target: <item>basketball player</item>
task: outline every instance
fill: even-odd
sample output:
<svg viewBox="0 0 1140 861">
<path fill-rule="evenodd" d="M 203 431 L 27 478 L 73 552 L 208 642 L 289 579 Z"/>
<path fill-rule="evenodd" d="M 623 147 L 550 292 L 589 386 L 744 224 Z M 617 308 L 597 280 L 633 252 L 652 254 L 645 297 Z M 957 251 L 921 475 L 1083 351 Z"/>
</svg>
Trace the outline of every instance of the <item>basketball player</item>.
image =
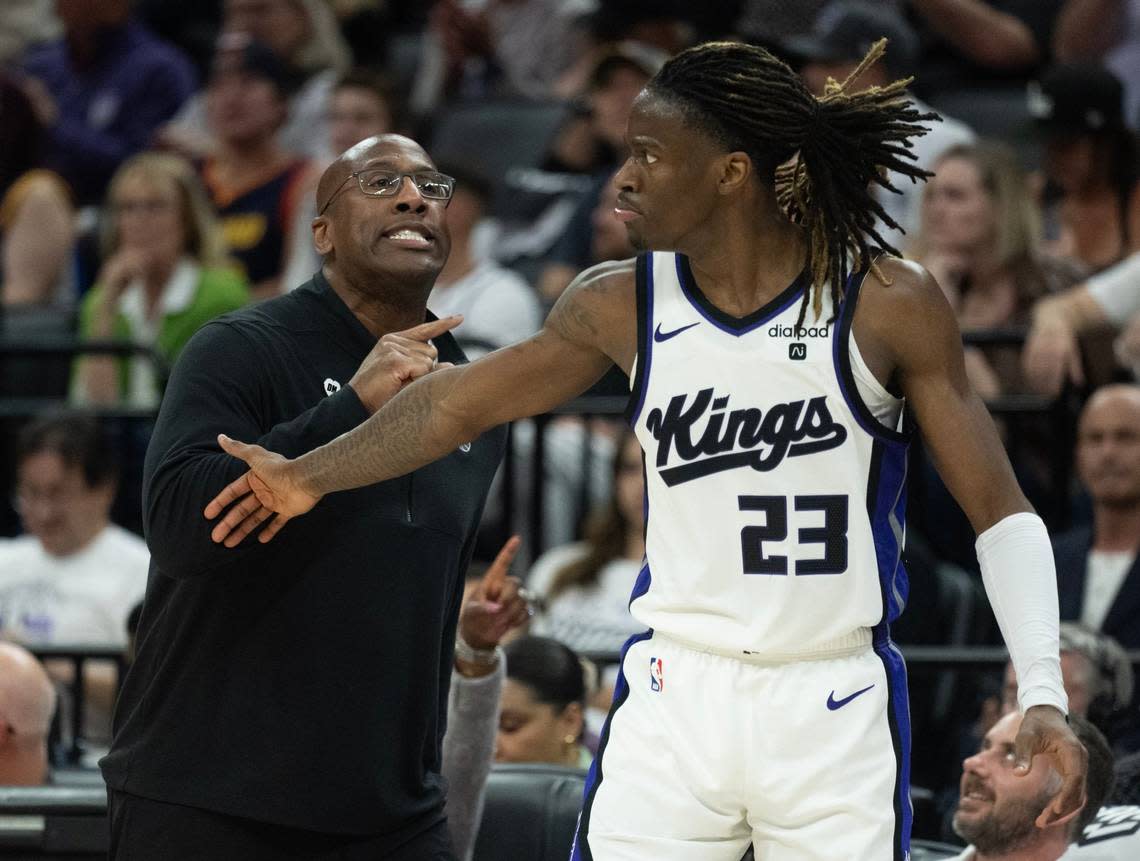
<svg viewBox="0 0 1140 861">
<path fill-rule="evenodd" d="M 436 372 L 409 386 L 361 427 L 293 461 L 220 436 L 220 444 L 251 467 L 207 507 L 215 539 L 233 547 L 255 529 L 264 542 L 327 493 L 392 478 L 454 450 L 487 427 L 546 411 L 585 390 L 615 362 L 631 376 L 630 419 L 643 446 L 648 500 L 646 559 L 630 610 L 650 630 L 630 640 L 580 817 L 575 859 L 736 861 L 751 842 L 759 859 L 905 859 L 909 840 L 909 727 L 903 662 L 888 633 L 908 594 L 901 562 L 907 440 L 901 416 L 906 401 L 946 481 L 976 527 L 983 577 L 1017 669 L 1024 720 L 1015 744 L 1022 772 L 1037 753 L 1062 775 L 1061 787 L 1037 819 L 1044 826 L 1081 807 L 1086 753 L 1068 727 L 1058 659 L 1058 611 L 1051 552 L 1045 528 L 1020 491 L 985 407 L 966 382 L 959 330 L 938 285 L 918 266 L 872 252 L 884 244 L 872 225 L 887 218 L 869 191 L 884 166 L 912 178 L 922 174 L 903 156 L 924 119 L 905 99 L 903 82 L 850 94 L 839 84 L 817 101 L 787 66 L 760 48 L 715 42 L 684 51 L 664 66 L 638 98 L 627 125 L 631 156 L 614 179 L 620 190 L 617 211 L 642 254 L 634 261 L 598 265 L 575 279 L 536 336 L 463 367 Z M 882 52 L 880 42 L 849 81 Z"/>
</svg>

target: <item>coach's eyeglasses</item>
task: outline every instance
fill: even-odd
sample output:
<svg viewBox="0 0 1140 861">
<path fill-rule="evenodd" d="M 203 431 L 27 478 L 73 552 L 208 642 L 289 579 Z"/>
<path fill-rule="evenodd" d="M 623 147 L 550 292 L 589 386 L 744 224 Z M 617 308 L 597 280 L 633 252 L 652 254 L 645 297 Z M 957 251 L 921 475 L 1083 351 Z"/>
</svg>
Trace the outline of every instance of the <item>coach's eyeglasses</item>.
<svg viewBox="0 0 1140 861">
<path fill-rule="evenodd" d="M 383 169 L 373 168 L 351 173 L 333 193 L 317 215 L 323 214 L 344 188 L 350 179 L 356 179 L 362 193 L 371 196 L 393 196 L 399 193 L 405 178 L 410 178 L 420 193 L 425 199 L 450 201 L 456 181 L 453 177 L 434 171 L 424 171 L 405 173 Z"/>
</svg>

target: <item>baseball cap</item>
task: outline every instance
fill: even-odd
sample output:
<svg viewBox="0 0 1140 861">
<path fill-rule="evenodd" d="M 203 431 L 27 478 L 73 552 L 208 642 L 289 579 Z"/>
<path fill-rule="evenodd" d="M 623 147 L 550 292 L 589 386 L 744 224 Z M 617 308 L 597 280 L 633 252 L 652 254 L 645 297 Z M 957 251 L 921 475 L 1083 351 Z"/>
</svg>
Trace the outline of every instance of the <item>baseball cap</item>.
<svg viewBox="0 0 1140 861">
<path fill-rule="evenodd" d="M 1038 125 L 1047 131 L 1077 133 L 1087 133 L 1123 128 L 1123 87 L 1121 81 L 1111 72 L 1095 64 L 1060 64 L 1047 69 L 1038 81 L 1029 83 L 1027 95 L 1028 112 Z"/>
<path fill-rule="evenodd" d="M 295 88 L 297 75 L 291 67 L 274 53 L 268 46 L 244 33 L 223 33 L 218 39 L 211 69 L 211 78 L 221 73 L 242 73 L 268 81 L 273 84 L 282 96 L 288 96 Z"/>
<path fill-rule="evenodd" d="M 838 62 L 862 60 L 874 43 L 883 37 L 889 41 L 883 60 L 891 74 L 903 77 L 912 74 L 917 67 L 920 47 L 918 35 L 898 10 L 887 4 L 874 4 L 852 0 L 837 0 L 823 7 L 816 18 L 811 34 L 789 37 L 781 42 L 780 48 L 788 54 L 803 61 Z"/>
</svg>

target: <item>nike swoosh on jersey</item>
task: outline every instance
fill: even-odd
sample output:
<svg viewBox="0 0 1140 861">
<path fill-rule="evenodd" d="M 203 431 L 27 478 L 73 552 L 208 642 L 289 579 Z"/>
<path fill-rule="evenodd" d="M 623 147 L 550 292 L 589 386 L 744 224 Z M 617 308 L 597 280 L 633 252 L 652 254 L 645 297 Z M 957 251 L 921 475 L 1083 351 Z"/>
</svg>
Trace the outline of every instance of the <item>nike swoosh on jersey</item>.
<svg viewBox="0 0 1140 861">
<path fill-rule="evenodd" d="M 699 324 L 700 320 L 693 323 L 686 325 L 672 331 L 663 333 L 659 322 L 654 333 L 654 338 L 655 342 L 660 343 L 664 342 Z"/>
<path fill-rule="evenodd" d="M 827 709 L 834 711 L 840 709 L 857 697 L 873 688 L 874 684 L 857 691 L 839 700 L 835 700 L 834 695 L 834 689 L 830 694 L 827 701 Z"/>
</svg>

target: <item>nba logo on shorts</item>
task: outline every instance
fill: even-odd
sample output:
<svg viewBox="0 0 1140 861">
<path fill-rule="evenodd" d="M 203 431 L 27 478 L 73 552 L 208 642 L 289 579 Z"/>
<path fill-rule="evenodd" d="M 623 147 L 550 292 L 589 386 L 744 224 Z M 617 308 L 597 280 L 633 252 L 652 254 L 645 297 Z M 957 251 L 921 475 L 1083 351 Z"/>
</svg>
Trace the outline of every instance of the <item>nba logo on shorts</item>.
<svg viewBox="0 0 1140 861">
<path fill-rule="evenodd" d="M 663 663 L 660 658 L 650 657 L 650 686 L 652 691 L 659 692 L 663 689 Z"/>
</svg>

